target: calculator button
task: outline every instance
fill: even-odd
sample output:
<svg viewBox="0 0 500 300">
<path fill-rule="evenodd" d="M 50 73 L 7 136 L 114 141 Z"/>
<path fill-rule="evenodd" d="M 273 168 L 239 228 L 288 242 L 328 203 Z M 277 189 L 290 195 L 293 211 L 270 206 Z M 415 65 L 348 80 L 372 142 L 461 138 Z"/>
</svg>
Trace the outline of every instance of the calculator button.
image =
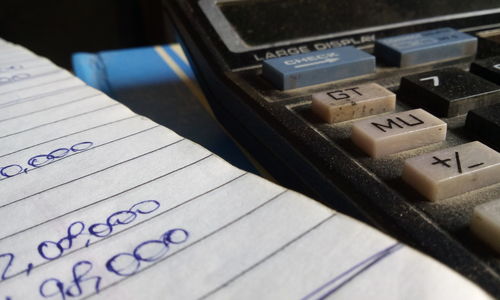
<svg viewBox="0 0 500 300">
<path fill-rule="evenodd" d="M 500 84 L 500 55 L 495 57 L 489 58 L 472 63 L 470 68 L 470 72 L 497 84 Z"/>
<path fill-rule="evenodd" d="M 394 93 L 375 83 L 368 84 L 317 93 L 312 95 L 312 111 L 328 123 L 335 123 L 376 114 L 393 111 L 395 108 L 396 97 Z"/>
<path fill-rule="evenodd" d="M 358 121 L 353 124 L 351 139 L 354 143 L 372 157 L 379 157 L 422 146 L 442 141 L 446 138 L 446 123 L 421 109 L 407 111 Z"/>
<path fill-rule="evenodd" d="M 478 139 L 482 141 L 498 151 L 500 151 L 500 103 L 494 105 L 473 110 L 469 112 L 466 119 L 466 123 L 465 127 L 469 133 Z"/>
<path fill-rule="evenodd" d="M 480 59 L 492 57 L 500 55 L 500 41 L 495 41 L 495 37 L 493 35 L 492 39 L 487 38 L 489 37 L 484 37 L 479 34 L 478 35 L 478 49 L 477 53 L 476 58 Z M 498 34 L 497 39 L 499 35 Z"/>
<path fill-rule="evenodd" d="M 475 75 L 457 68 L 448 68 L 446 69 L 436 70 L 408 76 L 402 78 L 398 95 L 399 99 L 417 107 L 421 107 L 434 114 L 440 117 L 451 117 L 466 113 L 470 110 L 480 107 L 491 105 L 496 103 L 500 103 L 500 86 L 494 84 Z"/>
<path fill-rule="evenodd" d="M 442 28 L 438 29 L 380 39 L 375 42 L 375 55 L 390 65 L 405 67 L 441 60 L 475 55 L 477 48 L 477 38 L 472 36 L 450 28 Z"/>
<path fill-rule="evenodd" d="M 475 207 L 473 213 L 471 220 L 470 226 L 473 233 L 490 246 L 498 252 L 500 253 L 500 199 L 485 203 Z"/>
<path fill-rule="evenodd" d="M 284 90 L 308 86 L 371 73 L 375 72 L 375 57 L 367 53 L 352 46 L 317 51 L 291 56 L 268 59 L 263 62 L 263 77 L 272 82 L 278 88 Z"/>
<path fill-rule="evenodd" d="M 429 200 L 434 201 L 454 196 L 500 182 L 500 154 L 494 150 L 479 142 L 473 142 L 407 159 L 404 164 L 402 177 L 405 182 L 412 186 Z"/>
</svg>

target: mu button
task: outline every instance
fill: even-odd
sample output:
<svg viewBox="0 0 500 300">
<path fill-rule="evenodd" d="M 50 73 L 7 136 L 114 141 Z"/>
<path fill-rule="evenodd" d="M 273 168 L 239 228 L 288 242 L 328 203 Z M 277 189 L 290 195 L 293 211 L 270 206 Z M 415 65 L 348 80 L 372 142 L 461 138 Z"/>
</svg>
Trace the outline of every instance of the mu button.
<svg viewBox="0 0 500 300">
<path fill-rule="evenodd" d="M 412 110 L 358 121 L 353 124 L 351 139 L 354 143 L 372 157 L 379 157 L 415 148 L 442 141 L 446 138 L 446 123 L 421 109 Z"/>
</svg>

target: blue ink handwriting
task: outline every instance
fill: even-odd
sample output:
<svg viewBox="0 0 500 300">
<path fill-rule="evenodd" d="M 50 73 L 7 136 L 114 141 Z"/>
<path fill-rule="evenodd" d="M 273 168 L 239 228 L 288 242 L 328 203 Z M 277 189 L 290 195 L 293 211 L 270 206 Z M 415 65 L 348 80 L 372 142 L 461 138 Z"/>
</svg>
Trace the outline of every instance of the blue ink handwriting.
<svg viewBox="0 0 500 300">
<path fill-rule="evenodd" d="M 189 238 L 189 233 L 185 229 L 179 228 L 169 230 L 161 235 L 160 239 L 156 240 L 150 240 L 143 242 L 136 246 L 134 250 L 130 253 L 124 252 L 115 255 L 108 260 L 106 264 L 106 267 L 108 271 L 116 275 L 124 277 L 132 276 L 139 271 L 141 267 L 141 263 L 150 263 L 155 262 L 165 257 L 170 248 L 171 245 L 176 245 L 184 243 Z"/>
<path fill-rule="evenodd" d="M 21 73 L 10 76 L 0 76 L 0 84 L 3 84 L 17 81 L 31 77 L 31 75 L 27 73 Z"/>
<path fill-rule="evenodd" d="M 147 262 L 152 263 L 164 258 L 171 245 L 176 245 L 184 243 L 189 238 L 189 232 L 181 228 L 176 228 L 167 231 L 157 240 L 150 240 L 143 242 L 136 246 L 132 253 L 120 253 L 110 258 L 106 263 L 106 267 L 108 271 L 119 276 L 130 276 L 139 271 L 142 263 Z M 101 285 L 102 277 L 97 275 L 90 274 L 93 268 L 93 262 L 86 260 L 82 260 L 73 265 L 72 270 L 72 280 L 67 284 L 58 278 L 52 277 L 44 280 L 39 287 L 39 293 L 42 297 L 47 298 L 57 297 L 58 299 L 65 300 L 69 298 L 81 297 L 86 294 L 97 293 L 101 290 Z"/>
<path fill-rule="evenodd" d="M 43 154 L 34 156 L 28 160 L 27 164 L 34 169 L 50 163 L 56 160 L 64 157 L 71 153 L 75 153 L 85 151 L 93 146 L 93 142 L 82 142 L 74 145 L 69 148 L 59 148 L 52 151 L 48 154 Z M 30 171 L 29 167 L 24 167 L 18 164 L 12 164 L 0 168 L 0 175 L 5 178 L 9 178 Z"/>
<path fill-rule="evenodd" d="M 43 241 L 38 246 L 38 252 L 42 258 L 50 261 L 58 258 L 63 255 L 65 251 L 70 250 L 73 246 L 73 241 L 77 238 L 84 235 L 88 235 L 99 238 L 104 238 L 112 234 L 114 229 L 116 226 L 127 225 L 135 221 L 138 215 L 144 215 L 152 213 L 160 207 L 160 203 L 155 200 L 144 200 L 135 204 L 129 209 L 115 212 L 108 216 L 105 223 L 97 223 L 90 225 L 86 230 L 86 225 L 80 221 L 76 221 L 69 225 L 66 236 L 56 241 Z M 86 243 L 86 248 L 90 243 L 90 239 Z"/>
<path fill-rule="evenodd" d="M 10 270 L 14 261 L 15 257 L 15 255 L 11 253 L 2 253 L 4 254 L 0 254 L 0 262 L 5 261 L 6 261 L 5 265 L 0 265 L 0 281 L 2 281 L 6 280 L 23 273 L 27 273 L 26 274 L 28 277 L 33 267 L 33 264 L 31 263 L 28 264 L 25 270 L 23 270 L 14 274 L 9 275 L 7 274 Z"/>
<path fill-rule="evenodd" d="M 83 284 L 87 282 L 93 283 L 93 293 L 99 293 L 101 280 L 101 276 L 88 276 L 93 267 L 92 262 L 84 260 L 85 261 L 80 261 L 75 264 L 72 269 L 72 281 L 67 286 L 60 280 L 56 278 L 50 278 L 43 281 L 39 288 L 39 292 L 42 297 L 47 298 L 59 296 L 59 299 L 65 300 L 69 297 L 73 298 L 82 296 L 84 293 L 84 288 Z"/>
<path fill-rule="evenodd" d="M 0 73 L 7 72 L 9 72 L 23 69 L 24 67 L 21 65 L 7 65 L 9 66 L 4 66 L 0 67 Z"/>
</svg>

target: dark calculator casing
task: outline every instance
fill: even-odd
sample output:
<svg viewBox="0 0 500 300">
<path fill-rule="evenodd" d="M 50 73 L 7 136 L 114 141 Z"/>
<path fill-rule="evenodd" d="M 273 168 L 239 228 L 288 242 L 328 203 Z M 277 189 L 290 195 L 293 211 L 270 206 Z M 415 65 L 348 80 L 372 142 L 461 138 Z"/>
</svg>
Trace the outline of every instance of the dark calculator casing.
<svg viewBox="0 0 500 300">
<path fill-rule="evenodd" d="M 310 107 L 312 93 L 363 83 L 375 82 L 397 93 L 401 77 L 451 66 L 467 71 L 474 60 L 500 55 L 500 1 L 480 1 L 467 7 L 459 1 L 397 1 L 374 1 L 352 0 L 347 8 L 344 1 L 308 0 L 281 1 L 165 0 L 164 7 L 169 17 L 173 21 L 198 80 L 218 119 L 231 134 L 279 183 L 303 193 L 335 209 L 371 224 L 446 264 L 475 282 L 496 297 L 500 299 L 500 256 L 486 246 L 470 232 L 469 223 L 472 210 L 476 205 L 500 198 L 500 183 L 439 202 L 428 201 L 400 178 L 404 159 L 424 153 L 473 141 L 478 139 L 464 129 L 466 114 L 443 119 L 448 125 L 447 139 L 437 146 L 425 147 L 378 159 L 370 158 L 352 143 L 349 138 L 351 121 L 332 125 L 325 123 L 313 114 Z M 296 54 L 306 51 L 352 45 L 372 54 L 375 39 L 438 28 L 451 27 L 478 37 L 478 51 L 476 57 L 467 57 L 402 68 L 386 66 L 377 62 L 376 73 L 282 92 L 262 77 L 261 63 L 263 59 Z M 392 18 L 384 23 L 384 14 L 369 5 L 393 6 Z M 398 99 L 396 112 L 415 108 Z M 336 18 L 335 11 L 358 12 L 352 17 L 345 13 Z M 333 28 L 341 28 L 336 32 L 328 32 Z M 314 13 L 321 11 L 321 15 L 315 18 Z M 317 6 L 309 11 L 308 6 Z"/>
</svg>

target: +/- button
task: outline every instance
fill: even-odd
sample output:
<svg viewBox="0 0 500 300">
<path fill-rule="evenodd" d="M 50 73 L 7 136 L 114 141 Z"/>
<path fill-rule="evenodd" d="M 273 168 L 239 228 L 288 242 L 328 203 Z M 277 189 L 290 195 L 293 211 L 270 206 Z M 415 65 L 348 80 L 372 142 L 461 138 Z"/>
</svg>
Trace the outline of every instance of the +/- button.
<svg viewBox="0 0 500 300">
<path fill-rule="evenodd" d="M 475 235 L 488 244 L 500 254 L 500 199 L 498 199 L 475 207 L 473 213 L 470 225 L 471 229 Z"/>
<path fill-rule="evenodd" d="M 359 147 L 372 157 L 379 157 L 422 146 L 442 141 L 446 138 L 446 123 L 421 109 L 412 110 L 358 121 L 353 124 L 351 140 Z"/>
<path fill-rule="evenodd" d="M 450 28 L 442 28 L 432 30 L 380 39 L 375 42 L 375 55 L 389 64 L 404 67 L 442 60 L 469 56 L 473 56 L 477 50 L 477 38 L 472 36 Z"/>
<path fill-rule="evenodd" d="M 457 68 L 448 68 L 446 69 L 436 70 L 408 76 L 402 78 L 398 95 L 399 99 L 408 103 L 414 106 L 423 108 L 432 113 L 440 117 L 451 117 L 466 113 L 470 110 L 481 107 L 491 105 L 496 103 L 500 103 L 500 86 L 494 84 L 475 75 Z"/>
<path fill-rule="evenodd" d="M 495 57 L 489 58 L 472 63 L 470 68 L 470 72 L 479 76 L 496 84 L 500 84 L 500 55 Z"/>
<path fill-rule="evenodd" d="M 375 83 L 370 83 L 363 85 L 355 86 L 336 90 L 332 90 L 318 93 L 312 95 L 312 111 L 328 123 L 335 123 L 381 113 L 393 111 L 395 108 L 396 97 L 394 93 Z"/>
<path fill-rule="evenodd" d="M 500 103 L 494 105 L 473 110 L 469 112 L 466 119 L 466 123 L 465 127 L 473 136 L 487 144 L 498 151 L 500 151 Z"/>
<path fill-rule="evenodd" d="M 500 154 L 494 150 L 477 141 L 407 159 L 405 162 L 402 177 L 404 181 L 413 187 L 428 199 L 434 201 L 454 196 L 500 182 Z"/>
<path fill-rule="evenodd" d="M 318 51 L 291 56 L 270 59 L 263 62 L 263 76 L 274 84 L 278 88 L 284 90 L 308 86 L 371 73 L 375 72 L 375 57 L 367 53 L 352 46 L 343 47 Z"/>
</svg>

